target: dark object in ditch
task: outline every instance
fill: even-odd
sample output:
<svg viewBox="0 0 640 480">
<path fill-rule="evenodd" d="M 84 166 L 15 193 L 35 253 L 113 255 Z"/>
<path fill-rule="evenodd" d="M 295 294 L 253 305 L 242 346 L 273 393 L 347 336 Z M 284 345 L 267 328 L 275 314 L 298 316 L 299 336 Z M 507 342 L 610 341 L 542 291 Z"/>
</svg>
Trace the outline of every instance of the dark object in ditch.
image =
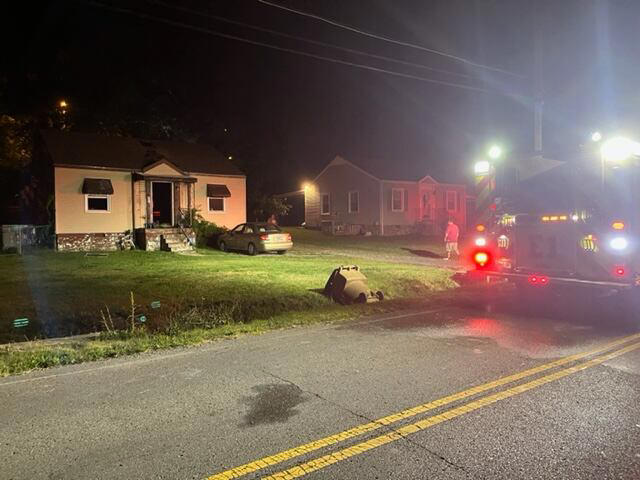
<svg viewBox="0 0 640 480">
<path fill-rule="evenodd" d="M 370 303 L 380 301 L 384 299 L 384 294 L 380 291 L 373 292 L 369 290 L 366 277 L 362 273 L 357 265 L 351 265 L 349 266 L 340 266 L 333 271 L 326 284 L 324 290 L 324 294 L 335 301 L 344 305 L 355 303 Z"/>
</svg>

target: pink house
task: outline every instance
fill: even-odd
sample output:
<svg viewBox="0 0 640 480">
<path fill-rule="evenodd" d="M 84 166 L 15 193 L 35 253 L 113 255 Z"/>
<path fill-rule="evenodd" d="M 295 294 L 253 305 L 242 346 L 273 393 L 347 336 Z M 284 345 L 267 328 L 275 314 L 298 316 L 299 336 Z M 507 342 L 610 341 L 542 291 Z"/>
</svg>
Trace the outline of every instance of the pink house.
<svg viewBox="0 0 640 480">
<path fill-rule="evenodd" d="M 138 249 L 177 251 L 192 249 L 195 242 L 195 234 L 191 226 L 190 213 L 195 209 L 205 220 L 230 228 L 246 221 L 246 177 L 230 160 L 213 148 L 206 145 L 109 136 L 85 133 L 68 133 L 55 130 L 41 131 L 45 162 L 53 168 L 54 190 L 56 248 L 61 251 L 96 250 L 116 250 L 127 236 L 134 236 Z"/>
<path fill-rule="evenodd" d="M 464 230 L 466 223 L 466 185 L 440 183 L 429 175 L 413 180 L 389 180 L 378 177 L 340 156 L 336 156 L 318 175 L 314 180 L 305 186 L 305 222 L 308 227 L 320 228 L 326 231 L 338 234 L 358 234 L 369 232 L 379 235 L 395 235 L 412 233 L 441 234 L 448 219 L 452 219 Z"/>
</svg>

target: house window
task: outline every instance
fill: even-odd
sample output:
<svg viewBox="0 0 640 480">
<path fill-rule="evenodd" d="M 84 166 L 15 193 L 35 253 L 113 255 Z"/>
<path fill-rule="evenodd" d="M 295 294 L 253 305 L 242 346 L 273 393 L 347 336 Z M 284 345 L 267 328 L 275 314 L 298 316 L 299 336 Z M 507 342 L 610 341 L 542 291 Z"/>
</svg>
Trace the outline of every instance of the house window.
<svg viewBox="0 0 640 480">
<path fill-rule="evenodd" d="M 225 210 L 225 201 L 224 197 L 208 197 L 208 208 L 210 212 L 224 212 Z"/>
<path fill-rule="evenodd" d="M 447 211 L 451 212 L 455 212 L 458 211 L 458 196 L 456 191 L 447 191 L 446 194 L 446 203 Z"/>
<path fill-rule="evenodd" d="M 359 192 L 357 191 L 351 191 L 350 193 L 349 191 L 348 204 L 348 209 L 349 213 L 358 213 L 359 211 Z"/>
<path fill-rule="evenodd" d="M 392 188 L 392 212 L 401 212 L 405 210 L 404 200 L 405 194 L 405 190 L 401 188 Z"/>
<path fill-rule="evenodd" d="M 324 194 L 321 194 L 321 214 L 324 215 L 330 215 L 330 194 L 326 193 L 322 193 Z"/>
<path fill-rule="evenodd" d="M 85 197 L 85 211 L 92 213 L 106 213 L 110 212 L 111 208 L 110 195 L 86 194 Z"/>
</svg>

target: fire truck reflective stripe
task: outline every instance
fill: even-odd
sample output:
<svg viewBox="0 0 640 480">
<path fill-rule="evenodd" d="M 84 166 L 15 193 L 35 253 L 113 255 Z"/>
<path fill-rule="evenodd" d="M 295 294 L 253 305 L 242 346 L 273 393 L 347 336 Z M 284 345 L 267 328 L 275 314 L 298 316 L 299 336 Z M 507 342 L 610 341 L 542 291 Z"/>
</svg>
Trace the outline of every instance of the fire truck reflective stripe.
<svg viewBox="0 0 640 480">
<path fill-rule="evenodd" d="M 495 172 L 490 172 L 489 174 L 482 176 L 476 176 L 475 179 L 476 186 L 475 187 L 476 198 L 475 221 L 477 223 L 490 223 L 493 213 L 490 206 L 494 203 L 495 189 L 496 184 L 495 180 Z"/>
</svg>

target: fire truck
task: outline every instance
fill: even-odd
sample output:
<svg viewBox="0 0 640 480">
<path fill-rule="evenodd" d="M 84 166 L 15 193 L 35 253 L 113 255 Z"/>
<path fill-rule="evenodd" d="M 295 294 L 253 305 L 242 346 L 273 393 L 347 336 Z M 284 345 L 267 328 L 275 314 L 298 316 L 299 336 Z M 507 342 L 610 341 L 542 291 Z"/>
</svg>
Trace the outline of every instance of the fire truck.
<svg viewBox="0 0 640 480">
<path fill-rule="evenodd" d="M 563 162 L 525 179 L 518 179 L 518 172 L 496 172 L 496 193 L 489 222 L 477 224 L 469 254 L 473 267 L 470 274 L 486 282 L 507 282 L 515 284 L 519 293 L 544 292 L 562 293 L 566 288 L 594 289 L 609 295 L 619 293 L 634 303 L 640 295 L 640 188 L 637 159 L 622 164 L 610 165 L 601 164 L 590 155 L 583 155 L 570 161 Z"/>
</svg>

